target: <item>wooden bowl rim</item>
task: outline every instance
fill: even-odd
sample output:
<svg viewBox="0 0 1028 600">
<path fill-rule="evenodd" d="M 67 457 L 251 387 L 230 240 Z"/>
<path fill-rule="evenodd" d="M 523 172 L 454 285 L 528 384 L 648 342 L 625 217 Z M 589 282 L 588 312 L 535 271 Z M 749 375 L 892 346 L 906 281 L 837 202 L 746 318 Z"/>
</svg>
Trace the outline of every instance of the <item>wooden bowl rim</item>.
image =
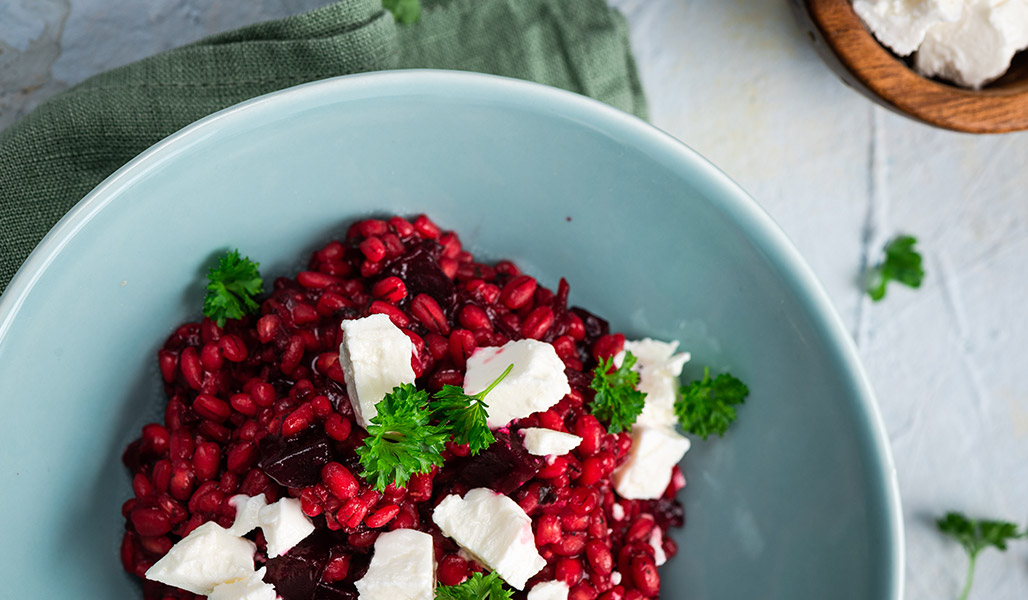
<svg viewBox="0 0 1028 600">
<path fill-rule="evenodd" d="M 853 10 L 850 0 L 803 0 L 810 18 L 831 50 L 850 74 L 871 93 L 893 108 L 928 124 L 958 131 L 974 133 L 1002 133 L 1028 129 L 1028 86 L 1002 87 L 974 90 L 955 87 L 921 76 L 881 45 Z"/>
</svg>

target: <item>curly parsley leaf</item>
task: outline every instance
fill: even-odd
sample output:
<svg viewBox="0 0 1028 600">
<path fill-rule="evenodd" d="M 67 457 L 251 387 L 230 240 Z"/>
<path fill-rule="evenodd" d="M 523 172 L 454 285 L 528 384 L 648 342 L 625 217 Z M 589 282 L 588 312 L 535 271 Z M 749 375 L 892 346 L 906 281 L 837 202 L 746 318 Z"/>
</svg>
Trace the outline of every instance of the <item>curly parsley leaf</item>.
<svg viewBox="0 0 1028 600">
<path fill-rule="evenodd" d="M 1018 531 L 1017 525 L 1012 522 L 970 519 L 958 512 L 948 512 L 945 516 L 937 520 L 936 524 L 939 530 L 959 542 L 969 556 L 969 565 L 965 584 L 960 596 L 960 600 L 966 600 L 971 589 L 977 556 L 983 550 L 991 546 L 1003 551 L 1007 550 L 1007 541 L 1028 537 L 1028 531 L 1022 533 Z"/>
<path fill-rule="evenodd" d="M 896 281 L 916 289 L 920 287 L 925 274 L 922 264 L 922 256 L 914 249 L 917 239 L 912 236 L 898 236 L 888 243 L 885 248 L 885 259 L 870 270 L 868 274 L 867 291 L 871 298 L 877 302 L 884 298 L 886 293 L 886 286 L 889 281 Z"/>
<path fill-rule="evenodd" d="M 635 389 L 639 382 L 639 374 L 631 369 L 638 359 L 631 353 L 626 351 L 621 366 L 615 370 L 613 357 L 602 359 L 594 370 L 590 388 L 596 392 L 593 400 L 589 406 L 590 412 L 600 420 L 608 422 L 608 432 L 615 433 L 630 429 L 643 409 L 646 394 Z"/>
<path fill-rule="evenodd" d="M 460 584 L 453 586 L 447 586 L 441 585 L 437 586 L 435 599 L 440 600 L 510 600 L 512 596 L 512 591 L 506 588 L 496 572 L 491 572 L 485 576 L 480 572 L 476 572 Z"/>
<path fill-rule="evenodd" d="M 713 379 L 710 378 L 709 368 L 705 368 L 703 378 L 681 388 L 674 407 L 675 413 L 683 430 L 700 436 L 705 439 L 712 434 L 723 436 L 727 429 L 736 418 L 737 414 L 734 405 L 743 404 L 749 392 L 746 385 L 730 374 L 722 374 Z"/>
<path fill-rule="evenodd" d="M 484 390 L 474 395 L 467 395 L 461 387 L 445 384 L 440 391 L 435 393 L 430 405 L 433 415 L 439 419 L 439 427 L 450 432 L 456 444 L 468 444 L 473 455 L 486 448 L 496 440 L 487 424 L 488 406 L 484 401 L 485 396 L 511 372 L 514 365 L 510 364 L 503 373 Z"/>
<path fill-rule="evenodd" d="M 391 12 L 397 22 L 403 25 L 409 25 L 419 20 L 421 11 L 420 0 L 382 0 L 383 8 Z"/>
<path fill-rule="evenodd" d="M 440 466 L 444 463 L 441 454 L 448 434 L 429 424 L 431 413 L 428 404 L 428 392 L 417 390 L 412 384 L 403 384 L 395 388 L 376 405 L 377 415 L 371 419 L 367 430 L 369 435 L 356 450 L 364 470 L 361 474 L 381 492 L 391 483 L 404 488 L 411 475 L 429 472 L 433 466 Z"/>
<path fill-rule="evenodd" d="M 253 262 L 247 257 L 241 257 L 238 250 L 232 250 L 220 258 L 218 266 L 210 269 L 208 275 L 207 293 L 203 304 L 203 315 L 215 320 L 219 327 L 223 327 L 227 319 L 239 319 L 246 315 L 259 311 L 259 306 L 253 298 L 263 292 L 263 282 L 258 272 L 259 263 Z"/>
</svg>

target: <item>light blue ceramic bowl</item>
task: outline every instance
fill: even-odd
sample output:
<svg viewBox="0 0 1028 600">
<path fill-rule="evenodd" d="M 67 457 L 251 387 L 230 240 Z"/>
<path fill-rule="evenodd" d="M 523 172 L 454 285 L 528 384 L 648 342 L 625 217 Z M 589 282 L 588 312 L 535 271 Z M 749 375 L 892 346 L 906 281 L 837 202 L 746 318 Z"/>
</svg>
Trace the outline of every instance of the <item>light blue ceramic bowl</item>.
<svg viewBox="0 0 1028 600">
<path fill-rule="evenodd" d="M 296 271 L 309 252 L 358 217 L 379 213 L 427 213 L 443 226 L 458 231 L 472 251 L 494 258 L 511 257 L 552 287 L 562 275 L 571 282 L 572 303 L 587 306 L 630 335 L 678 339 L 694 355 L 685 375 L 697 376 L 703 365 L 730 370 L 748 383 L 753 393 L 727 437 L 696 443 L 685 459 L 687 525 L 678 537 L 682 553 L 663 568 L 664 599 L 896 600 L 900 597 L 902 544 L 898 496 L 889 452 L 872 395 L 847 334 L 806 264 L 766 214 L 728 178 L 688 148 L 643 122 L 599 103 L 551 88 L 493 77 L 445 72 L 394 72 L 338 78 L 265 96 L 208 117 L 156 145 L 104 182 L 63 219 L 37 248 L 0 300 L 0 479 L 7 491 L 0 496 L 0 596 L 15 598 L 137 599 L 138 587 L 119 567 L 120 505 L 132 492 L 119 454 L 143 424 L 160 416 L 163 402 L 154 353 L 173 327 L 200 314 L 204 269 L 215 252 L 237 246 L 260 261 L 268 279 Z"/>
</svg>

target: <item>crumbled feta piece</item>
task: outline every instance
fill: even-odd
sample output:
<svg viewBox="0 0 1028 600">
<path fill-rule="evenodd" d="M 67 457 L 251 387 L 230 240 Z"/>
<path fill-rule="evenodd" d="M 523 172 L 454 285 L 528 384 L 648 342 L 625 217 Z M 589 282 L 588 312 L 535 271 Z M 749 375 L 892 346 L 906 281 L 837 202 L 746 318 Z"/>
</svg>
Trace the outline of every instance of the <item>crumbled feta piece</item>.
<svg viewBox="0 0 1028 600">
<path fill-rule="evenodd" d="M 1009 67 L 1014 54 L 1028 46 L 1028 0 L 969 0 L 961 18 L 954 23 L 939 23 L 928 29 L 927 34 L 915 57 L 915 66 L 922 75 L 941 77 L 967 87 L 978 88 L 1003 75 Z"/>
<path fill-rule="evenodd" d="M 294 498 L 284 498 L 260 509 L 258 515 L 260 524 L 267 542 L 267 550 L 269 558 L 279 557 L 313 532 L 315 528 L 312 522 L 302 511 L 300 501 Z"/>
<path fill-rule="evenodd" d="M 914 52 L 925 38 L 929 28 L 940 23 L 953 22 L 960 18 L 963 7 L 963 0 L 853 0 L 853 8 L 879 41 L 901 56 L 906 56 Z"/>
<path fill-rule="evenodd" d="M 611 576 L 611 583 L 614 585 L 619 585 L 622 580 L 622 576 L 620 572 L 616 571 L 612 571 Z"/>
<path fill-rule="evenodd" d="M 199 526 L 173 546 L 168 553 L 148 569 L 145 574 L 146 578 L 202 595 L 209 595 L 216 585 L 248 577 L 254 572 L 253 556 L 256 548 L 252 542 L 237 536 L 212 521 Z"/>
<path fill-rule="evenodd" d="M 581 437 L 567 433 L 544 428 L 526 428 L 520 431 L 524 437 L 524 445 L 529 454 L 542 456 L 549 455 L 560 456 L 566 454 L 578 446 L 582 441 Z"/>
<path fill-rule="evenodd" d="M 612 516 L 616 521 L 620 521 L 624 519 L 626 513 L 624 508 L 621 504 L 614 502 L 611 509 Z"/>
<path fill-rule="evenodd" d="M 444 534 L 452 538 L 478 560 L 494 571 L 509 584 L 519 590 L 523 589 L 527 580 L 541 570 L 547 562 L 537 552 L 530 519 L 516 502 L 487 488 L 476 488 L 467 492 L 464 498 L 454 494 L 448 495 L 434 509 L 433 520 Z"/>
<path fill-rule="evenodd" d="M 414 382 L 415 376 L 411 362 L 415 347 L 410 339 L 383 314 L 374 314 L 364 318 L 342 321 L 341 326 L 344 335 L 339 351 L 340 364 L 345 376 L 347 392 L 357 420 L 362 427 L 367 427 L 371 419 L 377 415 L 376 405 L 388 393 L 401 384 Z"/>
<path fill-rule="evenodd" d="M 276 600 L 277 594 L 274 586 L 263 581 L 267 567 L 263 567 L 246 578 L 227 583 L 217 584 L 206 600 Z"/>
<path fill-rule="evenodd" d="M 671 481 L 672 469 L 682 458 L 690 446 L 689 440 L 669 428 L 642 426 L 636 425 L 632 430 L 633 441 L 627 461 L 614 472 L 613 477 L 618 494 L 627 499 L 655 499 L 660 497 Z"/>
<path fill-rule="evenodd" d="M 569 587 L 564 581 L 552 581 L 541 582 L 533 586 L 527 596 L 527 600 L 567 600 L 569 593 Z"/>
<path fill-rule="evenodd" d="M 503 427 L 515 419 L 525 417 L 535 412 L 546 410 L 561 400 L 570 390 L 564 365 L 551 344 L 531 339 L 525 339 L 509 342 L 500 347 L 479 347 L 468 359 L 463 387 L 466 394 L 473 395 L 484 390 L 500 376 L 509 365 L 514 364 L 511 372 L 486 396 L 485 401 L 488 406 L 488 426 L 492 429 Z"/>
<path fill-rule="evenodd" d="M 667 562 L 667 556 L 663 549 L 663 534 L 660 527 L 654 527 L 651 531 L 648 541 L 649 545 L 653 548 L 654 552 L 655 565 L 659 567 Z"/>
<path fill-rule="evenodd" d="M 375 542 L 373 555 L 368 569 L 364 577 L 355 583 L 360 600 L 433 600 L 435 587 L 433 537 L 427 533 L 410 529 L 398 529 L 380 535 Z"/>
<path fill-rule="evenodd" d="M 242 537 L 254 529 L 259 526 L 259 511 L 267 505 L 264 494 L 262 493 L 252 497 L 242 494 L 231 497 L 229 501 L 230 505 L 236 508 L 236 517 L 234 523 L 228 530 L 231 534 Z"/>
<path fill-rule="evenodd" d="M 680 376 L 685 363 L 691 358 L 689 353 L 675 353 L 679 341 L 666 342 L 646 338 L 638 341 L 626 341 L 622 352 L 615 356 L 615 365 L 619 367 L 623 362 L 626 351 L 631 353 L 638 359 L 632 370 L 640 374 L 638 390 L 646 393 L 644 408 L 636 420 L 636 424 L 658 427 L 672 427 L 677 421 L 674 408 Z"/>
</svg>

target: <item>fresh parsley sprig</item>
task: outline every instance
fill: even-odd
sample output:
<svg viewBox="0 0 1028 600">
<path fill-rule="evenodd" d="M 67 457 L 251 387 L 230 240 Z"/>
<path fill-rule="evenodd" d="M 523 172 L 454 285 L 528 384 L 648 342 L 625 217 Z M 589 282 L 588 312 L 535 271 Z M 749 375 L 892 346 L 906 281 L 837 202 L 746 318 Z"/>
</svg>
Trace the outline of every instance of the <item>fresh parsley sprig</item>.
<svg viewBox="0 0 1028 600">
<path fill-rule="evenodd" d="M 972 585 L 977 556 L 983 550 L 991 546 L 1003 551 L 1007 550 L 1007 542 L 1021 538 L 1028 538 L 1028 530 L 1020 533 L 1016 524 L 1010 522 L 1000 521 L 971 519 L 958 512 L 949 512 L 944 516 L 936 521 L 937 527 L 942 532 L 953 538 L 960 543 L 969 556 L 969 562 L 965 585 L 959 598 L 963 600 L 967 599 Z"/>
<path fill-rule="evenodd" d="M 208 275 L 207 293 L 203 304 L 203 315 L 215 320 L 219 327 L 223 327 L 227 319 L 237 319 L 259 310 L 259 306 L 253 298 L 263 293 L 263 282 L 258 272 L 259 263 L 252 261 L 247 257 L 241 257 L 238 250 L 232 250 L 220 258 L 218 266 L 210 269 Z"/>
<path fill-rule="evenodd" d="M 512 591 L 505 587 L 502 581 L 494 570 L 484 577 L 479 571 L 473 574 L 463 582 L 454 586 L 447 586 L 441 585 L 437 586 L 435 598 L 439 600 L 512 600 Z"/>
<path fill-rule="evenodd" d="M 430 406 L 433 413 L 439 420 L 439 426 L 451 432 L 453 441 L 458 444 L 468 444 L 473 456 L 486 448 L 496 440 L 487 425 L 488 405 L 484 401 L 485 396 L 511 372 L 514 365 L 510 364 L 502 374 L 485 389 L 477 394 L 467 395 L 461 387 L 445 384 L 440 391 L 434 394 Z"/>
<path fill-rule="evenodd" d="M 646 394 L 635 389 L 639 382 L 639 374 L 631 369 L 638 359 L 631 353 L 626 351 L 621 366 L 615 370 L 613 357 L 602 359 L 594 370 L 590 388 L 596 392 L 594 398 L 589 406 L 590 412 L 600 420 L 608 422 L 608 432 L 615 433 L 630 429 L 643 409 Z"/>
<path fill-rule="evenodd" d="M 889 281 L 894 281 L 919 289 L 925 274 L 922 264 L 922 256 L 914 247 L 917 241 L 915 237 L 907 235 L 894 237 L 886 246 L 884 260 L 868 271 L 867 291 L 873 301 L 879 301 L 885 297 L 886 291 L 886 286 Z"/>
<path fill-rule="evenodd" d="M 383 490 L 391 483 L 404 488 L 411 475 L 430 471 L 433 466 L 442 466 L 443 460 L 441 454 L 449 434 L 429 424 L 432 413 L 429 407 L 428 393 L 408 383 L 396 387 L 376 405 L 377 415 L 371 419 L 367 429 L 369 434 L 362 445 L 355 450 L 364 469 L 362 475 L 379 490 Z"/>
<path fill-rule="evenodd" d="M 478 394 L 468 395 L 459 387 L 447 385 L 431 398 L 426 390 L 418 390 L 411 384 L 398 385 L 376 405 L 377 415 L 371 419 L 367 430 L 369 434 L 356 450 L 364 470 L 361 475 L 381 492 L 391 483 L 404 488 L 411 475 L 429 472 L 433 466 L 443 466 L 442 452 L 446 441 L 450 439 L 459 444 L 469 444 L 473 453 L 477 453 L 496 441 L 487 424 L 487 406 L 483 398 L 513 370 L 511 365 L 484 390 Z"/>
<path fill-rule="evenodd" d="M 730 424 L 735 421 L 737 415 L 734 405 L 742 404 L 750 391 L 742 381 L 727 373 L 719 375 L 715 379 L 710 378 L 709 368 L 705 368 L 703 378 L 681 388 L 674 406 L 675 413 L 683 430 L 700 436 L 705 439 L 712 434 L 723 436 Z"/>
</svg>

